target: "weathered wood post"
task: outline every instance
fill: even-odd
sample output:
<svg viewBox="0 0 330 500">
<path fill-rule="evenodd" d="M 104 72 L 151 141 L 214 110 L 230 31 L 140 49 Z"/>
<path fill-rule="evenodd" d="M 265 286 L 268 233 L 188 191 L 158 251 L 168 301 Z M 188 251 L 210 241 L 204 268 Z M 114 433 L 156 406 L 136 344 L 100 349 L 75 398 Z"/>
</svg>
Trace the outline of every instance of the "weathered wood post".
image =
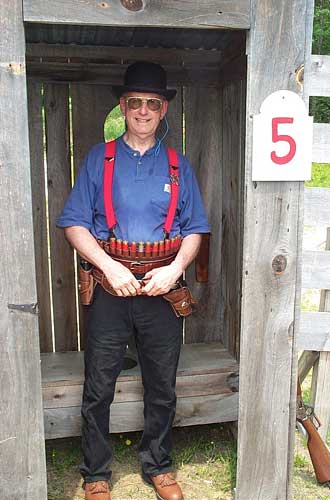
<svg viewBox="0 0 330 500">
<path fill-rule="evenodd" d="M 0 218 L 1 252 L 0 355 L 1 376 L 0 393 L 0 495 L 2 500 L 25 499 L 43 500 L 47 499 L 42 405 L 41 400 L 41 385 L 36 292 L 30 179 L 25 66 L 25 46 L 22 13 L 22 2 L 18 0 L 0 3 L 0 126 L 1 132 L 0 155 Z"/>
<path fill-rule="evenodd" d="M 240 384 L 237 491 L 236 500 L 283 500 L 291 497 L 290 480 L 292 469 L 296 364 L 294 353 L 294 337 L 300 305 L 300 283 L 303 188 L 303 182 L 251 182 L 252 158 L 252 116 L 259 113 L 261 104 L 268 95 L 277 90 L 284 89 L 300 92 L 296 80 L 296 71 L 305 60 L 305 56 L 310 50 L 313 1 L 307 0 L 288 1 L 260 0 L 252 3 L 252 24 L 248 42 L 246 169 L 246 186 L 243 261 L 243 289 L 241 335 Z M 277 268 L 277 262 L 283 262 L 283 269 Z"/>
</svg>

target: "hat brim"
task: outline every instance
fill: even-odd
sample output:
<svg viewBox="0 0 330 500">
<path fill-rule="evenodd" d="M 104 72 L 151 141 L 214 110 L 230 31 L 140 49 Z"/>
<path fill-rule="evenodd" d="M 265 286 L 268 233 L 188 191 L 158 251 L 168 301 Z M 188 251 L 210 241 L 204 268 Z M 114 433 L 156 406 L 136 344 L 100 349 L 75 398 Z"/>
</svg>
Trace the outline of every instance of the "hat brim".
<svg viewBox="0 0 330 500">
<path fill-rule="evenodd" d="M 177 90 L 173 89 L 168 89 L 150 88 L 135 86 L 112 86 L 112 89 L 115 95 L 119 98 L 126 92 L 133 92 L 154 93 L 164 97 L 168 101 L 172 100 L 176 95 L 177 94 Z"/>
</svg>

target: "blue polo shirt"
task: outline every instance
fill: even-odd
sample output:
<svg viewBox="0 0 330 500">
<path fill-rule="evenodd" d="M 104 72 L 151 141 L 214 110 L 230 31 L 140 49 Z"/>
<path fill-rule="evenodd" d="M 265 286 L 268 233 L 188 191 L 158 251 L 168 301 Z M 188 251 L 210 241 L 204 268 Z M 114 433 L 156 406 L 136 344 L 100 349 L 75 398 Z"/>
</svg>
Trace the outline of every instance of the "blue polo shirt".
<svg viewBox="0 0 330 500">
<path fill-rule="evenodd" d="M 159 150 L 154 146 L 142 155 L 137 151 L 133 149 L 120 137 L 116 142 L 116 152 L 113 183 L 113 204 L 117 222 L 114 231 L 116 237 L 130 242 L 135 241 L 158 241 L 163 239 L 163 225 L 166 218 L 170 197 L 170 185 L 167 149 L 162 144 Z M 91 149 L 84 160 L 73 188 L 57 221 L 58 227 L 81 226 L 87 229 L 98 239 L 107 240 L 109 236 L 104 204 L 103 183 L 105 144 L 101 143 Z M 184 237 L 194 233 L 206 233 L 210 231 L 200 193 L 193 170 L 185 157 L 179 153 L 179 168 L 180 182 L 179 201 L 171 232 L 170 237 L 180 234 Z"/>
</svg>

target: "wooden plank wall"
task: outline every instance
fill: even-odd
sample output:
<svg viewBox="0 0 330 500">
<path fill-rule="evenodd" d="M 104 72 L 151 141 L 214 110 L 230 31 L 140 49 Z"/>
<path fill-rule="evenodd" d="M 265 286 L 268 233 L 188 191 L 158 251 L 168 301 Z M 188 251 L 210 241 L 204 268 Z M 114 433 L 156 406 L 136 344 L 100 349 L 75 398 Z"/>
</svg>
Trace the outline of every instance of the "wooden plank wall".
<svg viewBox="0 0 330 500">
<path fill-rule="evenodd" d="M 223 194 L 222 213 L 221 256 L 221 282 L 220 289 L 223 297 L 222 301 L 223 313 L 223 341 L 229 352 L 237 357 L 239 352 L 240 313 L 241 293 L 242 253 L 243 223 L 242 217 L 243 197 L 242 186 L 244 186 L 244 152 L 245 116 L 245 85 L 241 80 L 226 85 L 223 90 L 223 133 L 222 190 Z"/>
<path fill-rule="evenodd" d="M 42 107 L 43 96 L 42 95 L 42 83 L 34 81 L 28 81 L 28 105 L 29 135 L 33 208 L 34 239 L 35 249 L 37 289 L 39 309 L 39 328 L 40 348 L 41 352 L 49 352 L 53 351 L 52 328 L 51 305 L 50 294 L 50 280 L 48 262 L 47 212 L 47 207 L 45 197 L 45 172 L 43 142 Z"/>
<path fill-rule="evenodd" d="M 44 85 L 45 99 L 46 127 L 47 161 L 47 172 L 49 219 L 52 283 L 53 307 L 54 311 L 55 351 L 77 350 L 76 310 L 75 297 L 73 252 L 67 241 L 60 237 L 59 231 L 56 227 L 56 220 L 71 189 L 71 174 L 69 128 L 69 85 L 48 84 Z"/>
<path fill-rule="evenodd" d="M 187 279 L 199 303 L 199 314 L 186 319 L 186 342 L 207 342 L 221 340 L 228 349 L 230 353 L 237 356 L 238 352 L 240 315 L 241 286 L 242 226 L 242 197 L 244 136 L 245 118 L 245 85 L 239 80 L 218 89 L 192 88 L 185 89 L 185 110 L 187 135 L 186 146 L 186 154 L 193 164 L 207 210 L 212 230 L 210 248 L 209 283 L 195 283 L 193 264 L 187 272 Z M 226 70 L 230 71 L 229 64 Z"/>
<path fill-rule="evenodd" d="M 195 276 L 194 263 L 187 271 L 187 280 L 192 289 L 193 294 L 199 302 L 198 313 L 186 319 L 185 341 L 189 343 L 196 342 L 208 342 L 222 338 L 222 318 L 223 310 L 221 284 L 221 263 L 222 202 L 222 91 L 218 89 L 195 88 L 190 87 L 185 89 L 186 147 L 186 154 L 195 170 L 196 174 L 209 217 L 209 222 L 211 226 L 209 280 L 207 284 L 195 282 Z"/>
<path fill-rule="evenodd" d="M 74 178 L 78 175 L 83 160 L 90 148 L 96 144 L 104 141 L 104 122 L 109 112 L 117 105 L 117 101 L 111 91 L 110 86 L 98 85 L 90 85 L 82 83 L 73 83 L 70 85 L 72 104 L 73 146 L 74 168 Z M 79 321 L 80 349 L 84 347 L 85 332 L 83 308 L 79 303 Z"/>
<path fill-rule="evenodd" d="M 26 74 L 24 60 L 25 53 L 22 2 L 18 0 L 0 3 L 0 126 L 1 130 L 0 153 L 0 219 L 1 253 L 0 265 L 1 275 L 0 300 L 0 359 L 1 373 L 0 396 L 0 478 L 1 500 L 23 499 L 46 500 L 47 496 L 43 419 L 41 389 L 40 358 L 38 336 L 38 318 L 35 308 L 37 303 L 32 206 L 27 109 Z M 24 303 L 27 308 L 20 308 Z"/>
<path fill-rule="evenodd" d="M 67 84 L 45 83 L 43 87 L 43 94 L 46 129 L 46 155 L 47 159 L 46 178 L 48 193 L 44 189 L 45 177 L 43 150 L 43 136 L 41 112 L 42 104 L 41 83 L 30 79 L 29 86 L 30 134 L 36 244 L 36 253 L 38 288 L 38 302 L 40 306 L 40 344 L 42 352 L 77 350 L 78 344 L 75 280 L 73 252 L 60 229 L 56 228 L 56 220 L 71 189 L 71 182 L 69 108 L 69 92 L 71 96 L 72 110 L 74 177 L 78 175 L 82 160 L 93 145 L 104 141 L 104 122 L 108 113 L 119 103 L 110 90 L 110 86 L 79 83 Z M 183 139 L 182 122 L 182 90 L 180 86 L 176 99 L 172 102 L 168 113 L 169 131 L 165 141 L 181 152 Z M 49 219 L 50 241 L 51 283 L 48 271 L 48 247 L 46 226 L 47 210 Z M 84 346 L 84 327 L 82 311 L 79 309 L 80 329 L 80 348 Z M 55 344 L 52 340 L 51 307 L 53 311 Z M 165 128 L 163 124 L 159 134 L 164 132 Z M 50 285 L 52 289 L 52 301 L 49 290 Z"/>
<path fill-rule="evenodd" d="M 238 49 L 228 55 L 220 84 L 216 87 L 197 81 L 192 87 L 177 86 L 177 96 L 170 104 L 168 113 L 169 131 L 164 142 L 180 151 L 184 148 L 197 176 L 212 228 L 209 283 L 205 284 L 195 283 L 193 264 L 187 272 L 187 278 L 199 303 L 199 312 L 185 322 L 185 343 L 222 341 L 232 354 L 237 356 L 238 350 L 240 307 L 241 257 L 242 197 L 241 189 L 244 140 L 245 87 L 242 82 L 244 71 L 232 72 L 238 61 L 245 66 L 240 53 L 244 44 L 240 36 Z M 41 270 L 39 298 L 42 315 L 46 321 L 52 304 L 55 329 L 55 339 L 53 346 L 50 326 L 41 329 L 41 344 L 43 352 L 75 350 L 84 346 L 84 323 L 81 307 L 78 312 L 80 340 L 77 336 L 76 290 L 73 253 L 60 230 L 55 227 L 56 221 L 71 187 L 69 97 L 71 95 L 74 177 L 78 175 L 81 162 L 91 146 L 103 140 L 103 128 L 106 115 L 118 103 L 111 91 L 111 83 L 118 84 L 116 69 L 113 75 L 108 76 L 108 85 L 82 82 L 43 82 L 43 94 L 46 125 L 48 198 L 41 192 L 42 182 L 34 180 L 39 197 L 35 208 L 36 232 L 39 243 L 43 240 L 45 251 L 38 256 L 38 266 Z M 42 276 L 47 277 L 47 245 L 45 241 L 44 226 L 38 222 L 41 204 L 44 211 L 48 210 L 50 230 L 50 239 L 52 303 L 46 290 L 48 281 L 42 282 Z M 43 175 L 42 144 L 42 130 L 38 135 L 31 129 L 31 144 L 39 174 Z M 31 74 L 30 82 L 32 127 L 40 110 L 40 103 L 35 94 L 40 85 L 36 76 Z M 212 52 L 205 51 L 198 57 L 209 59 Z M 158 135 L 163 136 L 165 125 L 163 121 Z M 36 55 L 39 49 L 30 47 L 29 51 Z M 44 49 L 46 54 L 52 54 L 52 48 Z M 208 75 L 208 65 L 203 74 Z M 230 83 L 233 73 L 235 83 Z M 157 49 L 154 57 L 159 56 Z"/>
</svg>

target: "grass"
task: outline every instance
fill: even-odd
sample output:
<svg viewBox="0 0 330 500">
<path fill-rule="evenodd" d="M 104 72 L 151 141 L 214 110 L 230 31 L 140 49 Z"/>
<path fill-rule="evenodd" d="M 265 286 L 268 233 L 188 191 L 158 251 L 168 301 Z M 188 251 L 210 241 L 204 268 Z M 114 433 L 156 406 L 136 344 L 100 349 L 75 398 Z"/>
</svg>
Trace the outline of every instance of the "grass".
<svg viewBox="0 0 330 500">
<path fill-rule="evenodd" d="M 190 428 L 173 429 L 173 451 L 172 455 L 175 473 L 186 494 L 186 500 L 229 500 L 236 481 L 236 446 L 226 425 L 209 425 Z M 79 471 L 79 464 L 81 463 L 80 438 L 48 441 L 46 446 L 48 481 L 48 500 L 80 500 L 84 498 Z M 153 490 L 143 483 L 140 474 L 140 466 L 137 455 L 137 449 L 141 434 L 138 432 L 121 435 L 110 435 L 114 453 L 112 489 L 112 500 L 139 500 L 156 499 Z"/>
<path fill-rule="evenodd" d="M 175 473 L 185 493 L 186 500 L 232 500 L 236 479 L 236 445 L 226 424 L 219 424 L 173 429 L 173 455 Z M 84 500 L 84 495 L 79 470 L 79 465 L 82 459 L 80 448 L 80 438 L 48 441 L 46 446 L 48 479 L 48 500 Z M 140 474 L 140 466 L 137 456 L 137 449 L 141 434 L 137 432 L 121 435 L 111 435 L 111 440 L 114 452 L 112 488 L 112 500 L 155 500 L 154 490 L 142 482 Z M 296 447 L 294 461 L 294 475 L 293 482 L 294 500 L 330 500 L 330 490 L 328 485 L 319 485 L 316 480 L 305 442 L 296 432 Z M 306 388 L 309 382 L 305 381 L 303 385 L 304 398 L 307 398 Z"/>
</svg>

